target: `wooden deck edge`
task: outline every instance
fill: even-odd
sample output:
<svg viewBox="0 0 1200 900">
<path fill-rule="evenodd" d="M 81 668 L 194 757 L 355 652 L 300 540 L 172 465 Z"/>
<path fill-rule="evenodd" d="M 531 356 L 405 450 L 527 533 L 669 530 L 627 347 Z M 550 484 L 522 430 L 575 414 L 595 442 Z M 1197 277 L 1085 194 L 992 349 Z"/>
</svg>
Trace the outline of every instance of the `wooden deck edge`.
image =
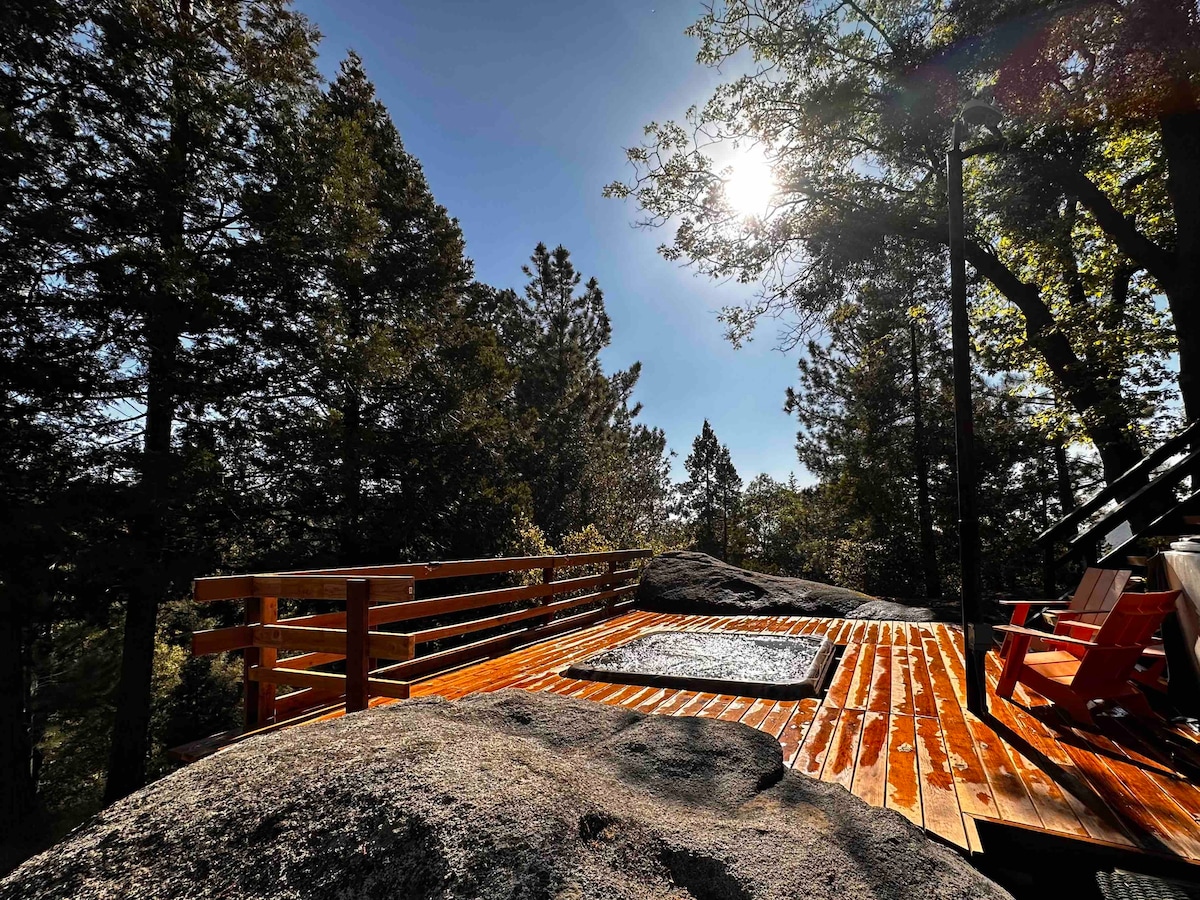
<svg viewBox="0 0 1200 900">
<path fill-rule="evenodd" d="M 252 737 L 303 724 L 345 707 L 344 700 L 339 702 L 311 709 L 275 723 L 248 731 L 234 729 L 222 732 L 165 750 L 167 757 L 173 761 L 188 764 L 215 754 L 233 745 Z"/>
<path fill-rule="evenodd" d="M 1090 836 L 1065 834 L 1008 821 L 964 812 L 964 820 L 972 819 L 982 842 L 982 852 L 987 853 L 989 839 L 1006 832 L 1018 837 L 1018 841 L 1023 844 L 1043 843 L 1047 850 L 1070 848 L 1082 853 L 1101 857 L 1107 865 L 1154 874 L 1176 873 L 1195 879 L 1200 871 L 1200 861 L 1142 846 L 1134 846 L 1107 841 Z"/>
</svg>

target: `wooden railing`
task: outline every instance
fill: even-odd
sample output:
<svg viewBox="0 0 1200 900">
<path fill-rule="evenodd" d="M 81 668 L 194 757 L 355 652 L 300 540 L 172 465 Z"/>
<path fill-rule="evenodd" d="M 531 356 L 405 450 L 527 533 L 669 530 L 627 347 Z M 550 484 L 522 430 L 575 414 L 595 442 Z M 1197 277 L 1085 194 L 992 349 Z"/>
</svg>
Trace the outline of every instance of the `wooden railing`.
<svg viewBox="0 0 1200 900">
<path fill-rule="evenodd" d="M 406 564 L 202 578 L 193 584 L 196 602 L 244 601 L 244 624 L 194 633 L 192 647 L 193 655 L 243 651 L 247 732 L 343 701 L 348 712 L 365 709 L 372 697 L 407 698 L 413 680 L 605 619 L 632 605 L 638 569 L 618 567 L 652 555 L 648 548 L 612 552 Z M 534 572 L 540 570 L 542 582 L 440 596 L 418 597 L 417 582 Z M 340 610 L 279 618 L 279 600 L 333 601 L 345 606 Z M 458 621 L 444 619 L 473 611 L 520 603 L 515 608 Z M 420 629 L 404 632 L 378 629 L 385 626 L 433 619 Z M 604 571 L 556 580 L 556 573 L 589 567 L 604 567 Z M 467 643 L 420 650 L 481 632 L 497 632 Z M 560 614 L 587 606 L 594 607 L 560 619 Z M 279 687 L 294 689 L 279 696 Z"/>
</svg>

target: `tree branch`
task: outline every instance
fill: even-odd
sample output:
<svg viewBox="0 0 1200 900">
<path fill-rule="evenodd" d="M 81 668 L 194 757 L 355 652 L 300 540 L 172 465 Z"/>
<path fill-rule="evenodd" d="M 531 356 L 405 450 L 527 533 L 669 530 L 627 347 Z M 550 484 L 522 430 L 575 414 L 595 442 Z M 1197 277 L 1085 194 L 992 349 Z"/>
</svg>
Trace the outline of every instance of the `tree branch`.
<svg viewBox="0 0 1200 900">
<path fill-rule="evenodd" d="M 1100 226 L 1112 239 L 1123 253 L 1141 266 L 1167 291 L 1173 284 L 1177 274 L 1175 262 L 1172 255 L 1143 234 L 1132 221 L 1119 210 L 1102 190 L 1083 172 L 1071 165 L 1052 165 L 1048 171 L 1049 177 L 1077 198 L 1092 214 Z"/>
</svg>

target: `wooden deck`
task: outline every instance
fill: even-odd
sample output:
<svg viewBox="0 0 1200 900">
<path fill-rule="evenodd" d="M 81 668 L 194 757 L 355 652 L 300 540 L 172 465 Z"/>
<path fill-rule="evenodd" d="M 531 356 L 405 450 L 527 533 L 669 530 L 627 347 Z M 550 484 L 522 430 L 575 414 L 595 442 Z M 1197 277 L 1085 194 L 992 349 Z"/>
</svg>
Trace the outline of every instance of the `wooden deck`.
<svg viewBox="0 0 1200 900">
<path fill-rule="evenodd" d="M 978 824 L 986 822 L 1192 865 L 1200 864 L 1200 790 L 1170 757 L 1164 744 L 1119 715 L 1100 715 L 1095 733 L 1072 727 L 1041 699 L 1018 688 L 1015 704 L 990 696 L 991 719 L 983 721 L 965 711 L 961 631 L 954 626 L 791 617 L 745 618 L 665 615 L 634 610 L 595 626 L 413 684 L 411 696 L 460 697 L 473 692 L 515 688 L 579 697 L 655 714 L 708 717 L 742 722 L 779 738 L 787 764 L 805 774 L 840 784 L 870 804 L 896 810 L 934 836 L 965 851 L 982 852 Z M 560 674 L 571 662 L 651 629 L 709 629 L 826 635 L 844 649 L 824 698 L 781 701 L 566 679 Z M 989 689 L 993 692 L 1000 664 L 989 658 Z M 400 702 L 379 698 L 372 705 Z"/>
</svg>

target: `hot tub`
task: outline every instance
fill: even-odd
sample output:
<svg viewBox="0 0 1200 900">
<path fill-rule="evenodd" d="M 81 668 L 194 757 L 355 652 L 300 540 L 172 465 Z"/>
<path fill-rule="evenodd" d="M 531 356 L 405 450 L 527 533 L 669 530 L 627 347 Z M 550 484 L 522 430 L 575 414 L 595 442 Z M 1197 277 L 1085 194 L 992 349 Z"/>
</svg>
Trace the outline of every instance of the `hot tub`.
<svg viewBox="0 0 1200 900">
<path fill-rule="evenodd" d="M 759 633 L 665 630 L 644 634 L 571 665 L 564 674 L 571 678 L 777 699 L 799 699 L 818 695 L 835 655 L 835 645 L 826 638 Z"/>
</svg>

